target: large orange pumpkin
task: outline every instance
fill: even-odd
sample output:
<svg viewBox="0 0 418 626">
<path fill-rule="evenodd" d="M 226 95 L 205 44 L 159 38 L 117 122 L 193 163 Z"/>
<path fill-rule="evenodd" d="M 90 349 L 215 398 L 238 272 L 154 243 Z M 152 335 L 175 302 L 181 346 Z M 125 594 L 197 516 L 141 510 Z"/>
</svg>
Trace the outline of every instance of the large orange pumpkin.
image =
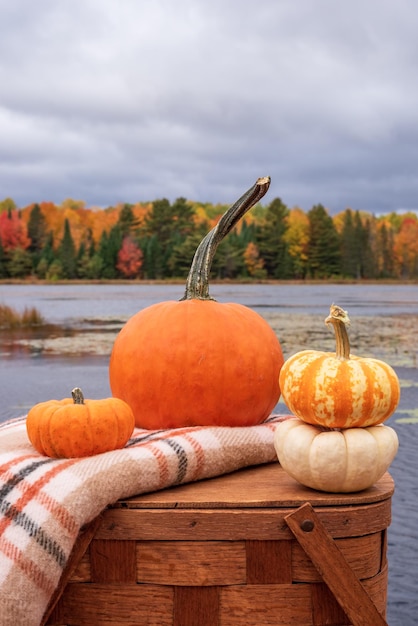
<svg viewBox="0 0 418 626">
<path fill-rule="evenodd" d="M 245 426 L 259 423 L 266 419 L 280 397 L 279 375 L 283 360 L 280 344 L 273 330 L 263 318 L 251 309 L 237 303 L 219 303 L 209 296 L 209 276 L 211 264 L 217 246 L 247 210 L 265 194 L 270 184 L 270 177 L 261 178 L 224 214 L 218 224 L 202 241 L 195 254 L 187 281 L 185 296 L 181 301 L 168 301 L 153 305 L 140 311 L 129 320 L 116 338 L 111 355 L 109 370 L 110 385 L 113 395 L 124 400 L 132 407 L 137 425 L 149 429 L 169 428 L 193 425 L 216 425 Z"/>
<path fill-rule="evenodd" d="M 378 359 L 358 357 L 350 354 L 350 345 L 346 327 L 350 322 L 347 312 L 337 305 L 332 305 L 329 316 L 324 321 L 334 327 L 336 342 L 336 353 L 307 350 L 301 351 L 287 359 L 280 373 L 280 384 L 283 398 L 290 411 L 307 423 L 333 428 L 367 427 L 382 423 L 395 411 L 400 398 L 400 387 L 398 378 L 394 370 L 386 363 Z"/>
<path fill-rule="evenodd" d="M 135 425 L 133 413 L 129 405 L 117 398 L 110 398 L 95 400 L 85 400 L 80 387 L 72 390 L 72 398 L 66 398 L 62 400 L 50 400 L 39 403 L 30 409 L 26 421 L 27 434 L 31 443 L 40 454 L 52 457 L 61 458 L 84 457 L 98 454 L 124 447 L 131 436 Z"/>
</svg>

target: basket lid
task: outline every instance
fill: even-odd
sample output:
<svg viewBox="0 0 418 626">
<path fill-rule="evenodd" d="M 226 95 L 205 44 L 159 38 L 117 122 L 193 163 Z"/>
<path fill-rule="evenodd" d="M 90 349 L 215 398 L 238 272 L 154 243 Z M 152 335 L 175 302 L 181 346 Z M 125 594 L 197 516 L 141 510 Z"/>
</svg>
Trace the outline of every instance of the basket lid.
<svg viewBox="0 0 418 626">
<path fill-rule="evenodd" d="M 274 463 L 242 469 L 229 474 L 184 485 L 173 487 L 160 491 L 120 500 L 112 506 L 116 508 L 183 508 L 210 508 L 214 509 L 233 508 L 280 508 L 297 507 L 308 501 L 314 506 L 345 506 L 375 503 L 390 498 L 394 491 L 394 482 L 388 472 L 374 486 L 360 492 L 345 494 L 320 492 L 300 485 L 285 472 L 278 463 Z"/>
</svg>

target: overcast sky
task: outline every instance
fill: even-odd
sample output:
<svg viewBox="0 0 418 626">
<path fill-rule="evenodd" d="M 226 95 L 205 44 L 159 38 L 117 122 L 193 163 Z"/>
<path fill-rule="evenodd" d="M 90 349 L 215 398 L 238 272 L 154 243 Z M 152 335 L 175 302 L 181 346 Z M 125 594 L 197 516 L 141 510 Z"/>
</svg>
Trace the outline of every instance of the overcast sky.
<svg viewBox="0 0 418 626">
<path fill-rule="evenodd" d="M 0 0 L 0 200 L 11 196 L 19 206 L 46 199 L 58 203 L 69 197 L 84 200 L 88 207 L 178 197 L 204 202 L 231 203 L 261 176 L 270 175 L 273 181 L 264 204 L 279 196 L 288 205 L 309 209 L 320 202 L 333 214 L 348 207 L 376 213 L 418 209 L 418 8 L 416 0 L 117 0 Z"/>
</svg>

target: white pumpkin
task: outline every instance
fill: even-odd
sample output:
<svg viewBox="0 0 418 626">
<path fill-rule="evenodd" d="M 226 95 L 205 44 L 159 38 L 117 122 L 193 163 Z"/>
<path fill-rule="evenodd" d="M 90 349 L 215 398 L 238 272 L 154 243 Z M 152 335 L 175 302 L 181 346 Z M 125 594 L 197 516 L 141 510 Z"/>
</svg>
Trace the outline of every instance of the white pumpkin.
<svg viewBox="0 0 418 626">
<path fill-rule="evenodd" d="M 383 476 L 395 457 L 399 446 L 397 434 L 390 426 L 380 425 L 363 428 L 352 428 L 341 430 L 330 430 L 305 423 L 298 418 L 294 417 L 278 424 L 274 436 L 274 445 L 280 464 L 287 473 L 303 485 L 317 490 L 338 493 L 356 492 L 368 488 Z"/>
</svg>

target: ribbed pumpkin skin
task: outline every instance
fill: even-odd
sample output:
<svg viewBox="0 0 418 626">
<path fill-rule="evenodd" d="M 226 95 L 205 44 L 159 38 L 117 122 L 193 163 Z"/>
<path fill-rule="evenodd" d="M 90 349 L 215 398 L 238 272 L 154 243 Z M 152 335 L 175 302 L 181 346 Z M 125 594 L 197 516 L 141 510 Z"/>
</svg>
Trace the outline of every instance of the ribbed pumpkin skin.
<svg viewBox="0 0 418 626">
<path fill-rule="evenodd" d="M 296 353 L 286 361 L 280 373 L 280 385 L 284 401 L 292 413 L 307 423 L 334 428 L 366 427 L 382 423 L 395 411 L 400 398 L 400 387 L 397 375 L 389 365 L 377 359 L 352 356 L 344 360 L 337 359 L 334 353 L 308 350 Z"/>
<path fill-rule="evenodd" d="M 266 419 L 280 398 L 279 375 L 283 362 L 281 347 L 275 333 L 263 318 L 247 307 L 233 303 L 221 303 L 211 300 L 190 299 L 178 302 L 168 301 L 150 306 L 130 318 L 115 340 L 109 366 L 109 375 L 112 394 L 128 403 L 133 410 L 137 426 L 149 429 L 169 428 L 196 425 L 248 426 L 259 423 Z"/>
<path fill-rule="evenodd" d="M 52 400 L 37 404 L 29 411 L 26 422 L 27 431 L 30 442 L 39 453 L 50 457 L 61 458 L 86 457 L 121 448 L 126 444 L 132 434 L 135 425 L 132 411 L 127 404 L 116 398 L 109 398 L 98 400 L 85 400 L 85 404 L 74 404 L 72 398 L 67 398 L 60 401 Z"/>
<path fill-rule="evenodd" d="M 396 432 L 388 426 L 380 425 L 363 428 L 352 428 L 340 430 L 325 430 L 320 427 L 307 424 L 297 418 L 291 418 L 277 425 L 274 437 L 274 444 L 279 461 L 285 471 L 301 484 L 317 490 L 336 493 L 356 492 L 370 487 L 383 476 L 397 454 L 399 444 Z"/>
</svg>

